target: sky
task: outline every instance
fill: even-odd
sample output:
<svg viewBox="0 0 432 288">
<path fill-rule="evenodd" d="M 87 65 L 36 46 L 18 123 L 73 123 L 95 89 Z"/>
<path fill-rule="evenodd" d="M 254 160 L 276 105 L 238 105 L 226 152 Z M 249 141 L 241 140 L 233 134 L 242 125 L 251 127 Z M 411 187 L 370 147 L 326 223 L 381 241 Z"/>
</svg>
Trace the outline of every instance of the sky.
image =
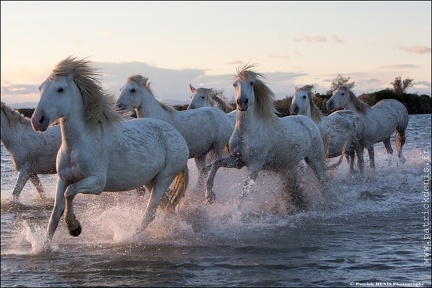
<svg viewBox="0 0 432 288">
<path fill-rule="evenodd" d="M 355 83 L 353 91 L 357 96 L 389 88 L 396 77 L 413 79 L 413 85 L 406 92 L 431 95 L 431 1 L 362 1 L 358 2 L 320 1 L 137 1 L 58 1 L 1 1 L 1 101 L 17 108 L 24 108 L 26 102 L 37 103 L 40 96 L 37 88 L 49 75 L 57 63 L 69 56 L 89 59 L 100 72 L 103 88 L 117 94 L 129 76 L 139 73 L 150 80 L 156 99 L 171 104 L 188 104 L 191 93 L 189 86 L 221 89 L 228 100 L 233 100 L 233 81 L 238 67 L 246 63 L 256 64 L 255 71 L 263 74 L 266 82 L 278 99 L 292 96 L 296 87 L 314 84 L 316 92 L 323 94 L 330 90 L 332 81 L 339 75 Z"/>
</svg>

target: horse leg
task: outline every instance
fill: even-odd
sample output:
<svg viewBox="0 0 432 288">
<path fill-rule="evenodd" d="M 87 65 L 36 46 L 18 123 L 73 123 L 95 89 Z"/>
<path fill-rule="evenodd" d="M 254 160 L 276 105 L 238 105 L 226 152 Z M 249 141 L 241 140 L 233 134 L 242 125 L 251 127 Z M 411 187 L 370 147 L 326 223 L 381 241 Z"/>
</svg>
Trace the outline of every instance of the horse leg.
<svg viewBox="0 0 432 288">
<path fill-rule="evenodd" d="M 204 182 L 208 171 L 207 172 L 206 165 L 206 158 L 207 154 L 204 154 L 194 158 L 196 166 L 197 166 L 198 172 L 197 188 L 198 190 L 202 190 L 204 186 Z"/>
<path fill-rule="evenodd" d="M 254 184 L 259 172 L 262 168 L 262 167 L 261 163 L 260 165 L 250 166 L 246 167 L 248 168 L 248 175 L 246 179 L 243 187 L 242 190 L 241 198 L 239 199 L 243 200 L 249 193 L 251 189 Z"/>
<path fill-rule="evenodd" d="M 352 141 L 349 140 L 351 139 L 347 139 L 344 145 L 342 150 L 342 154 L 344 154 L 347 160 L 347 162 L 349 166 L 349 172 L 350 174 L 354 174 L 355 170 L 354 171 L 355 154 L 355 150 L 354 152 Z"/>
<path fill-rule="evenodd" d="M 357 156 L 357 161 L 360 172 L 362 175 L 364 172 L 364 154 L 363 152 L 364 148 L 358 145 L 356 145 L 355 149 L 355 153 Z"/>
<path fill-rule="evenodd" d="M 46 244 L 52 240 L 54 233 L 58 225 L 60 219 L 64 212 L 65 207 L 65 203 L 64 192 L 66 189 L 66 183 L 62 180 L 59 178 L 57 182 L 57 189 L 55 198 L 54 205 L 49 221 L 46 232 L 45 237 Z"/>
<path fill-rule="evenodd" d="M 374 146 L 373 144 L 369 144 L 366 148 L 368 151 L 369 158 L 370 164 L 370 168 L 375 169 L 374 151 Z"/>
<path fill-rule="evenodd" d="M 156 215 L 156 212 L 162 198 L 165 194 L 172 182 L 176 177 L 178 175 L 173 175 L 170 173 L 162 171 L 153 179 L 153 187 L 151 191 L 150 197 L 144 215 L 143 219 L 140 226 L 135 233 L 137 235 L 142 233 L 146 228 L 154 219 Z"/>
<path fill-rule="evenodd" d="M 213 162 L 208 176 L 206 182 L 206 187 L 205 202 L 206 204 L 210 204 L 214 202 L 216 198 L 216 196 L 212 189 L 213 187 L 214 180 L 217 170 L 222 167 L 233 168 L 241 169 L 244 165 L 238 160 L 238 158 L 232 155 L 228 156 L 223 158 L 221 158 Z"/>
<path fill-rule="evenodd" d="M 401 129 L 397 128 L 396 133 L 395 142 L 396 140 L 396 146 L 398 157 L 402 162 L 403 163 L 405 163 L 406 160 L 405 159 L 402 152 L 402 149 L 404 145 L 406 140 L 405 129 Z"/>
<path fill-rule="evenodd" d="M 296 174 L 296 170 L 293 169 L 285 171 L 282 175 L 284 178 L 284 195 L 288 198 L 286 199 L 287 207 L 287 212 L 292 215 L 294 212 L 293 208 L 289 208 L 289 204 L 294 204 L 294 206 L 303 211 L 307 208 L 306 202 L 301 192 L 302 192 L 301 188 L 298 182 L 298 178 Z"/>
<path fill-rule="evenodd" d="M 74 198 L 78 193 L 87 194 L 93 194 L 98 195 L 102 193 L 105 186 L 106 181 L 96 176 L 91 176 L 70 185 L 66 189 L 64 193 L 66 200 L 65 209 L 65 213 L 64 218 L 70 233 L 73 236 L 79 236 L 81 232 L 81 226 L 79 222 L 76 218 L 73 209 L 72 203 Z"/>
<path fill-rule="evenodd" d="M 19 172 L 15 187 L 13 193 L 12 192 L 13 197 L 13 201 L 18 202 L 18 197 L 19 199 L 20 194 L 26 183 L 29 178 L 29 175 L 27 167 L 22 167 L 20 171 Z"/>
<path fill-rule="evenodd" d="M 350 150 L 346 150 L 348 151 L 345 151 L 345 155 L 347 162 L 349 166 L 349 172 L 350 174 L 354 174 L 355 171 L 354 166 L 354 160 L 355 154 L 354 156 L 354 151 Z"/>
<path fill-rule="evenodd" d="M 393 150 L 391 146 L 390 139 L 390 137 L 386 139 L 383 142 L 383 143 L 387 151 L 388 155 L 388 163 L 390 166 L 391 162 L 391 155 L 393 154 Z"/>
<path fill-rule="evenodd" d="M 388 154 L 392 155 L 393 154 L 393 150 L 390 143 L 390 137 L 386 139 L 383 142 L 384 145 L 386 149 Z"/>
<path fill-rule="evenodd" d="M 34 174 L 30 176 L 30 179 L 33 184 L 36 188 L 41 198 L 41 199 L 45 200 L 46 198 L 46 196 L 41 182 L 37 174 Z"/>
</svg>

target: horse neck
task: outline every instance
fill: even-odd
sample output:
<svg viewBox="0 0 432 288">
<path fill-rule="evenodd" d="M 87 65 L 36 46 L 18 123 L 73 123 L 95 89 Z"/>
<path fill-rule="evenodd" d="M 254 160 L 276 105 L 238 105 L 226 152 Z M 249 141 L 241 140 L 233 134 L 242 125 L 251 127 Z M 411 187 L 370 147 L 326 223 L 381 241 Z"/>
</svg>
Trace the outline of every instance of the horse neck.
<svg viewBox="0 0 432 288">
<path fill-rule="evenodd" d="M 342 107 L 345 108 L 343 109 L 355 111 L 357 113 L 359 113 L 360 112 L 358 108 L 356 106 L 353 101 L 348 101 L 348 103 Z"/>
<path fill-rule="evenodd" d="M 255 106 L 251 109 L 246 110 L 248 111 L 242 111 L 242 112 L 237 110 L 237 117 L 235 125 L 235 129 L 238 129 L 241 133 L 242 134 L 246 134 L 253 133 L 253 131 L 260 130 L 264 128 L 265 129 L 263 125 L 269 124 L 269 127 L 273 127 L 271 126 L 275 124 L 274 123 L 273 121 L 269 121 L 270 119 L 263 119 L 257 115 L 259 115 L 256 110 L 255 112 L 256 107 Z M 276 115 L 275 119 L 277 119 Z"/>
<path fill-rule="evenodd" d="M 157 99 L 146 89 L 141 96 L 141 103 L 140 107 L 136 108 L 135 111 L 138 118 L 142 118 L 146 117 L 158 119 L 163 120 L 171 124 L 174 120 L 174 116 L 171 112 L 167 111 Z"/>
<path fill-rule="evenodd" d="M 228 113 L 232 111 L 234 110 L 226 103 L 226 102 L 219 98 L 218 99 L 215 95 L 214 99 L 212 99 L 212 103 L 211 105 L 218 108 L 223 111 L 223 112 Z"/>
<path fill-rule="evenodd" d="M 315 123 L 321 123 L 323 119 L 325 116 L 319 109 L 315 104 L 310 105 L 309 103 L 308 112 L 310 114 L 306 116 L 310 117 Z"/>
<path fill-rule="evenodd" d="M 37 132 L 33 130 L 33 129 L 30 125 L 26 125 L 18 121 L 13 125 L 9 125 L 9 121 L 6 119 L 1 121 L 1 141 L 7 150 L 11 152 L 17 150 L 15 149 L 19 147 L 27 144 L 31 144 L 33 138 L 29 136 L 37 136 Z"/>
<path fill-rule="evenodd" d="M 362 117 L 364 117 L 366 112 L 371 108 L 365 103 L 364 103 L 359 99 L 351 92 L 349 92 L 349 100 L 348 102 L 343 108 L 354 111 Z"/>
<path fill-rule="evenodd" d="M 59 120 L 61 131 L 62 141 L 62 145 L 72 146 L 77 143 L 77 139 L 81 139 L 79 142 L 85 141 L 89 135 L 94 135 L 95 131 L 91 131 L 89 124 L 86 121 L 84 113 L 84 107 L 74 107 L 69 114 L 60 118 Z"/>
</svg>

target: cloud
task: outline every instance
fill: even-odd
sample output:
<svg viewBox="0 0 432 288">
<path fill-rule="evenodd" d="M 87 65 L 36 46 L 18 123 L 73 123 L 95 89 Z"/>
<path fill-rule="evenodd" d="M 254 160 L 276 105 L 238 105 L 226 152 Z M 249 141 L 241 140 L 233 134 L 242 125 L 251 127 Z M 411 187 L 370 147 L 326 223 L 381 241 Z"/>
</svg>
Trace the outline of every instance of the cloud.
<svg viewBox="0 0 432 288">
<path fill-rule="evenodd" d="M 430 54 L 432 49 L 424 46 L 413 46 L 409 47 L 405 46 L 396 46 L 396 48 L 409 53 L 420 54 Z"/>
<path fill-rule="evenodd" d="M 324 43 L 322 42 L 327 42 L 327 41 L 326 37 L 317 35 L 316 36 L 312 36 L 305 34 L 303 34 L 299 36 L 293 38 L 293 41 L 298 42 L 308 42 L 312 43 L 317 42 Z"/>
<path fill-rule="evenodd" d="M 341 43 L 345 43 L 345 41 L 341 39 L 337 36 L 332 36 L 330 37 L 334 40 L 332 41 L 337 44 Z"/>
<path fill-rule="evenodd" d="M 426 88 L 431 89 L 431 82 L 425 81 L 416 81 L 412 83 L 416 86 L 418 86 L 422 88 Z"/>
<path fill-rule="evenodd" d="M 38 89 L 39 85 L 31 84 L 14 84 L 2 81 L 1 85 L 1 89 L 2 97 L 5 95 L 11 96 L 20 95 L 26 95 L 38 93 Z"/>
<path fill-rule="evenodd" d="M 418 65 L 408 64 L 401 64 L 397 65 L 393 65 L 381 66 L 377 68 L 379 69 L 411 69 L 420 68 L 422 67 Z"/>
</svg>

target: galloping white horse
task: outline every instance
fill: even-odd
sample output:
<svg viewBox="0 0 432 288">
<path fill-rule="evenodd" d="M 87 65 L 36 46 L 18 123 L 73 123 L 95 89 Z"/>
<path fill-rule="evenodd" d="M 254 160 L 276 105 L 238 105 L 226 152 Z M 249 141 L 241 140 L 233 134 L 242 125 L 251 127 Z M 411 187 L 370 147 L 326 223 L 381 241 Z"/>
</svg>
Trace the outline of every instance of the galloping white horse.
<svg viewBox="0 0 432 288">
<path fill-rule="evenodd" d="M 11 108 L 3 102 L 1 102 L 1 140 L 5 147 L 8 151 L 15 169 L 19 172 L 15 187 L 13 191 L 13 201 L 18 201 L 21 192 L 28 180 L 30 180 L 36 188 L 41 198 L 46 199 L 45 191 L 37 174 L 56 174 L 56 157 L 61 144 L 61 140 L 60 125 L 50 126 L 45 133 L 39 133 L 33 130 L 31 124 L 30 120 Z"/>
<path fill-rule="evenodd" d="M 349 164 L 350 173 L 354 173 L 354 152 L 357 156 L 358 160 L 358 166 L 361 173 L 363 173 L 364 167 L 364 163 L 362 137 L 365 129 L 363 120 L 354 111 L 348 110 L 342 110 L 336 111 L 327 116 L 324 115 L 313 101 L 313 85 L 306 85 L 301 88 L 296 88 L 292 99 L 292 103 L 290 107 L 290 111 L 292 115 L 304 115 L 312 119 L 318 126 L 322 135 L 326 153 L 328 158 L 338 157 L 342 154 L 345 146 L 346 157 Z"/>
<path fill-rule="evenodd" d="M 189 84 L 192 94 L 190 97 L 190 103 L 187 109 L 193 109 L 203 107 L 215 107 L 220 109 L 228 115 L 235 124 L 236 118 L 236 111 L 231 106 L 228 102 L 222 92 L 224 91 L 211 88 L 203 88 L 205 87 L 196 88 Z"/>
<path fill-rule="evenodd" d="M 319 129 L 311 119 L 302 115 L 297 116 L 279 117 L 275 114 L 274 95 L 270 88 L 260 79 L 263 75 L 252 70 L 255 65 L 246 65 L 237 69 L 237 75 L 234 83 L 235 97 L 237 108 L 237 120 L 234 131 L 229 141 L 230 155 L 214 162 L 207 180 L 207 198 L 214 200 L 216 194 L 212 191 L 215 174 L 220 167 L 237 168 L 247 167 L 248 173 L 247 179 L 243 187 L 242 198 L 246 195 L 256 179 L 260 170 L 272 171 L 280 175 L 285 179 L 291 177 L 292 170 L 303 158 L 312 169 L 322 186 L 323 192 L 327 191 L 327 180 L 325 174 L 325 155 L 324 146 Z"/>
<path fill-rule="evenodd" d="M 128 111 L 134 109 L 138 118 L 145 117 L 155 118 L 165 121 L 173 126 L 181 133 L 189 147 L 189 157 L 194 159 L 199 172 L 198 181 L 198 185 L 199 189 L 203 188 L 205 178 L 207 174 L 206 165 L 206 156 L 210 151 L 215 160 L 223 156 L 225 147 L 233 130 L 233 125 L 229 117 L 219 109 L 211 107 L 206 107 L 198 109 L 178 111 L 171 107 L 158 101 L 155 97 L 151 88 L 151 84 L 146 77 L 139 75 L 133 75 L 127 79 L 126 83 L 121 89 L 121 93 L 117 100 L 116 104 L 120 109 Z"/>
<path fill-rule="evenodd" d="M 341 108 L 349 109 L 355 111 L 363 120 L 365 124 L 364 146 L 368 151 L 370 162 L 370 167 L 375 169 L 374 150 L 374 144 L 382 141 L 386 149 L 388 154 L 392 154 L 393 150 L 390 143 L 390 138 L 394 131 L 396 131 L 396 135 L 395 139 L 398 156 L 402 162 L 406 162 L 403 156 L 402 149 L 406 138 L 405 134 L 408 123 L 409 117 L 406 107 L 399 101 L 392 99 L 385 99 L 380 101 L 371 107 L 357 98 L 355 94 L 351 91 L 352 85 L 343 85 L 334 90 L 332 96 L 326 103 L 327 109 L 331 110 Z"/>
<path fill-rule="evenodd" d="M 136 230 L 136 235 L 142 232 L 154 218 L 157 209 L 162 199 L 166 209 L 173 208 L 184 194 L 188 181 L 187 163 L 189 154 L 187 145 L 180 133 L 167 123 L 156 119 L 136 119 L 122 122 L 121 114 L 114 108 L 114 96 L 104 91 L 99 84 L 98 75 L 85 59 L 78 60 L 74 57 L 68 57 L 57 64 L 51 75 L 40 85 L 41 98 L 31 118 L 33 128 L 38 131 L 46 131 L 50 123 L 59 119 L 62 138 L 62 142 L 57 159 L 58 176 L 57 189 L 54 205 L 46 232 L 46 244 L 51 241 L 63 213 L 70 235 L 77 236 L 81 233 L 81 224 L 76 220 L 71 202 L 78 193 L 98 195 L 104 191 L 126 191 L 144 186 L 152 192 L 140 227 Z M 170 194 L 165 194 L 173 180 L 177 180 Z"/>
</svg>

